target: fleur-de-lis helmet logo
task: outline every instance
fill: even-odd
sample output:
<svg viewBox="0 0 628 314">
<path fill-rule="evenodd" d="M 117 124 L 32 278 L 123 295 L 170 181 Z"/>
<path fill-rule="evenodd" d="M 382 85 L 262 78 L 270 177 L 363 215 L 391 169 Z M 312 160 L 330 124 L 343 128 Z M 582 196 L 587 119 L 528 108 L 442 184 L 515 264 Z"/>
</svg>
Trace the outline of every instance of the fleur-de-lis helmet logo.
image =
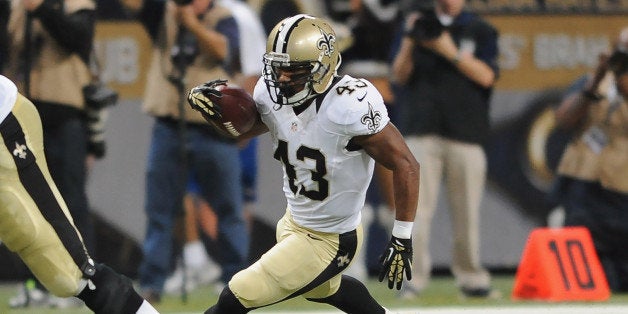
<svg viewBox="0 0 628 314">
<path fill-rule="evenodd" d="M 335 35 L 330 33 L 326 33 L 321 27 L 318 27 L 320 32 L 321 32 L 322 37 L 317 41 L 317 48 L 322 51 L 322 53 L 326 56 L 331 56 L 332 54 L 335 50 L 335 45 L 336 39 Z"/>
</svg>

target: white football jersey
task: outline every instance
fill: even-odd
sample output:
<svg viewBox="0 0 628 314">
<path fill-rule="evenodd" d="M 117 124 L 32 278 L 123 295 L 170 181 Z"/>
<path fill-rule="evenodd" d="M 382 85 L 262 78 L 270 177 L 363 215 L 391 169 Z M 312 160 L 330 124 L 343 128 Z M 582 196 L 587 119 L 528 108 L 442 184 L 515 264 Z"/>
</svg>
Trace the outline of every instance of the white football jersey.
<svg viewBox="0 0 628 314">
<path fill-rule="evenodd" d="M 17 98 L 17 88 L 15 84 L 10 80 L 4 76 L 0 75 L 0 122 L 4 121 L 4 120 L 8 115 L 10 113 Z"/>
<path fill-rule="evenodd" d="M 349 140 L 355 136 L 373 134 L 381 131 L 390 120 L 381 95 L 371 83 L 364 79 L 357 79 L 346 75 L 332 85 L 322 99 L 315 99 L 306 110 L 296 115 L 292 106 L 279 106 L 272 101 L 263 79 L 259 80 L 255 88 L 254 95 L 262 120 L 269 128 L 274 147 L 274 158 L 283 163 L 283 190 L 287 199 L 288 207 L 295 221 L 304 227 L 323 232 L 344 233 L 355 229 L 361 221 L 361 210 L 365 201 L 366 192 L 373 174 L 374 160 L 362 149 L 352 149 L 347 147 Z"/>
</svg>

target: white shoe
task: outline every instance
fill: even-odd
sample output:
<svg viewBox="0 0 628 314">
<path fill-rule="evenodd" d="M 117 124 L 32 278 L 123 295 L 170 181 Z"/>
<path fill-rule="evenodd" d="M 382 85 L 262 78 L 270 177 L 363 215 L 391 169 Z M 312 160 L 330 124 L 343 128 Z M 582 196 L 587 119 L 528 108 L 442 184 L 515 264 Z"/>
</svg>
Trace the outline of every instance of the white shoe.
<svg viewBox="0 0 628 314">
<path fill-rule="evenodd" d="M 220 295 L 226 286 L 226 284 L 220 281 L 216 281 L 216 283 L 214 283 L 213 289 L 215 294 L 218 295 Z"/>
<path fill-rule="evenodd" d="M 47 307 L 48 305 L 49 294 L 45 291 L 37 288 L 28 283 L 24 283 L 20 285 L 20 286 L 17 294 L 9 299 L 9 307 L 14 308 Z"/>
<path fill-rule="evenodd" d="M 401 290 L 399 291 L 397 295 L 399 299 L 406 300 L 410 300 L 415 299 L 419 297 L 422 291 L 423 290 L 414 286 L 409 282 L 404 282 L 404 283 Z"/>
<path fill-rule="evenodd" d="M 49 302 L 48 302 L 50 307 L 55 308 L 61 309 L 78 308 L 82 307 L 85 305 L 83 301 L 77 297 L 73 297 L 63 298 L 50 295 L 49 298 Z"/>
<path fill-rule="evenodd" d="M 184 273 L 182 267 L 177 267 L 171 276 L 166 281 L 164 285 L 164 291 L 169 294 L 178 294 L 182 293 L 183 282 L 185 281 L 185 291 L 191 291 L 200 286 L 205 286 L 215 282 L 220 278 L 221 272 L 220 266 L 212 262 L 209 262 L 202 266 L 198 267 L 186 267 L 185 278 L 184 277 Z"/>
<path fill-rule="evenodd" d="M 196 278 L 199 286 L 206 286 L 219 280 L 222 274 L 221 267 L 217 263 L 210 259 L 209 259 L 205 265 L 200 267 L 196 267 L 192 269 L 194 277 Z"/>
<path fill-rule="evenodd" d="M 175 270 L 166 280 L 164 284 L 164 292 L 169 294 L 173 294 L 180 293 L 181 291 L 182 284 L 183 280 L 183 271 L 182 269 L 179 265 Z"/>
</svg>

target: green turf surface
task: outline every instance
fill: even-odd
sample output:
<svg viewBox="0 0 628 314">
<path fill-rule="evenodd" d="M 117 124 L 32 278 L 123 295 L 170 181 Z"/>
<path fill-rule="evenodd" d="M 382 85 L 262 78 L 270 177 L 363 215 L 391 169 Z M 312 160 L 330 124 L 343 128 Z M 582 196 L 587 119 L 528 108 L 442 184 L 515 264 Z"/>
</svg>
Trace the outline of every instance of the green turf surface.
<svg viewBox="0 0 628 314">
<path fill-rule="evenodd" d="M 498 289 L 503 296 L 499 299 L 492 300 L 478 299 L 464 299 L 460 297 L 452 278 L 448 276 L 436 276 L 433 281 L 419 298 L 411 299 L 400 299 L 395 291 L 389 290 L 386 285 L 375 280 L 368 280 L 367 286 L 376 299 L 389 308 L 426 308 L 458 306 L 471 307 L 489 306 L 494 307 L 505 306 L 546 305 L 550 307 L 555 303 L 550 303 L 534 301 L 511 301 L 510 296 L 512 291 L 513 281 L 513 275 L 496 275 L 493 279 L 494 288 Z M 217 295 L 212 287 L 204 287 L 189 293 L 186 303 L 179 296 L 165 296 L 156 308 L 162 313 L 201 313 L 216 301 Z M 86 308 L 78 309 L 9 309 L 7 300 L 16 293 L 16 284 L 5 283 L 0 285 L 0 313 L 33 314 L 51 313 L 56 314 L 77 314 L 90 313 Z M 264 312 L 280 311 L 289 312 L 295 312 L 309 310 L 331 310 L 330 306 L 313 303 L 297 298 L 265 308 Z M 615 294 L 608 300 L 599 304 L 624 304 L 628 307 L 628 294 Z"/>
</svg>

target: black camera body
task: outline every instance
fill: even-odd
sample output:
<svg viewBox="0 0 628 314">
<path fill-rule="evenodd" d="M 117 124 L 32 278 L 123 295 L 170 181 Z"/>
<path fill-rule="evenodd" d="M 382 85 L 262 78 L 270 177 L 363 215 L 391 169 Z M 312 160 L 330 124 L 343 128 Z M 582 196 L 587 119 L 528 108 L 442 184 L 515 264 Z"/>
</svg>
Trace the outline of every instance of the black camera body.
<svg viewBox="0 0 628 314">
<path fill-rule="evenodd" d="M 199 53 L 198 41 L 194 35 L 183 27 L 181 26 L 179 30 L 175 44 L 172 48 L 171 53 L 171 60 L 173 64 L 179 71 L 184 72 L 187 67 L 192 64 Z"/>
<path fill-rule="evenodd" d="M 608 61 L 609 68 L 617 75 L 620 75 L 628 73 L 628 52 L 618 49 L 613 52 Z"/>
<path fill-rule="evenodd" d="M 107 86 L 101 82 L 92 82 L 83 88 L 83 94 L 86 108 L 91 109 L 101 109 L 106 107 L 115 105 L 118 100 L 118 93 Z"/>
<path fill-rule="evenodd" d="M 418 19 L 414 23 L 413 27 L 412 27 L 405 33 L 409 36 L 417 41 L 431 40 L 436 38 L 440 36 L 446 27 L 441 23 L 436 14 L 433 8 L 424 8 L 417 11 L 419 15 Z"/>
<path fill-rule="evenodd" d="M 412 27 L 406 31 L 406 35 L 412 37 L 414 40 L 419 41 L 435 39 L 442 34 L 445 29 L 445 27 L 440 21 L 433 8 L 422 8 L 416 11 L 419 16 Z"/>
</svg>

